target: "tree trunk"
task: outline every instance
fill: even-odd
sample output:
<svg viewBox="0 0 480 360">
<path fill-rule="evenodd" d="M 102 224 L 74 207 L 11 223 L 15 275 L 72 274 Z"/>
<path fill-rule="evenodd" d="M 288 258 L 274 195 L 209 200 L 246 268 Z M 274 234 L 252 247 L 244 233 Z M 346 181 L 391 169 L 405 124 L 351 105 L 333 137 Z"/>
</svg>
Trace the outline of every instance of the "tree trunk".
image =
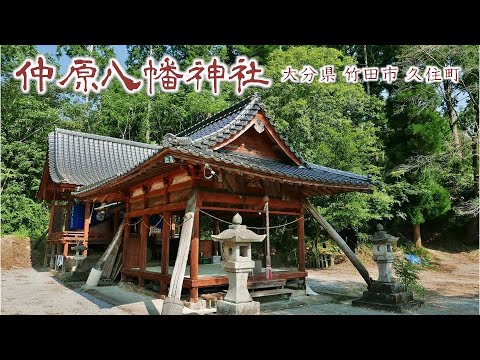
<svg viewBox="0 0 480 360">
<path fill-rule="evenodd" d="M 368 67 L 368 62 L 367 49 L 367 45 L 364 45 L 363 49 L 364 53 L 365 63 L 365 67 Z M 366 91 L 367 95 L 370 95 L 370 86 L 368 80 L 366 83 Z"/>
<path fill-rule="evenodd" d="M 413 239 L 415 243 L 415 248 L 420 248 L 422 247 L 421 234 L 420 224 L 414 224 L 413 227 Z"/>
<path fill-rule="evenodd" d="M 479 150 L 478 137 L 478 133 L 476 133 L 472 138 L 473 142 L 472 143 L 472 167 L 474 179 L 474 196 L 478 196 L 479 194 Z"/>
<path fill-rule="evenodd" d="M 145 141 L 146 143 L 150 143 L 150 130 L 151 126 L 150 124 L 151 108 L 151 104 L 152 100 L 150 97 L 148 100 L 147 113 L 147 115 L 145 121 Z"/>
<path fill-rule="evenodd" d="M 461 157 L 462 155 L 460 149 L 460 143 L 457 125 L 457 118 L 454 107 L 452 96 L 452 90 L 449 82 L 445 81 L 444 80 L 445 101 L 448 118 L 453 137 L 454 146 L 457 151 L 458 156 Z"/>
<path fill-rule="evenodd" d="M 152 98 L 149 97 L 148 100 L 147 111 L 147 115 L 145 121 L 145 141 L 146 143 L 150 143 L 150 139 L 151 125 L 150 123 L 151 109 Z M 153 58 L 153 47 L 154 46 L 150 45 L 149 56 Z"/>
</svg>

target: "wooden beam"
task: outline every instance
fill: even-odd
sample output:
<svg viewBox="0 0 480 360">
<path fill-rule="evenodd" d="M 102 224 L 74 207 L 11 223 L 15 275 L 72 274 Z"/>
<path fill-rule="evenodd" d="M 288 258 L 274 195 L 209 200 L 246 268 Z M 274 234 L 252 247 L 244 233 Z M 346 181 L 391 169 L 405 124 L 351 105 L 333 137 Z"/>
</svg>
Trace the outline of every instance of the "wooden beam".
<svg viewBox="0 0 480 360">
<path fill-rule="evenodd" d="M 200 226 L 200 222 L 199 211 L 196 207 L 194 214 L 193 232 L 192 235 L 190 251 L 190 280 L 197 280 L 199 275 L 199 246 Z M 198 302 L 198 288 L 192 288 L 190 291 L 190 301 L 194 302 Z"/>
<path fill-rule="evenodd" d="M 87 257 L 88 251 L 88 241 L 89 237 L 90 217 L 91 207 L 92 203 L 90 201 L 86 201 L 85 204 L 84 225 L 84 241 L 83 245 L 87 248 L 83 251 L 83 255 Z"/>
<path fill-rule="evenodd" d="M 232 212 L 245 212 L 260 213 L 264 213 L 266 212 L 262 209 L 255 209 L 233 208 L 225 207 L 205 206 L 201 206 L 202 211 L 203 210 L 225 211 Z M 298 215 L 301 213 L 300 212 L 278 211 L 271 211 L 270 209 L 269 213 L 271 214 L 278 215 Z"/>
<path fill-rule="evenodd" d="M 304 227 L 304 213 L 302 213 L 299 217 L 297 224 L 298 247 L 298 269 L 301 273 L 305 271 L 305 248 Z"/>
<path fill-rule="evenodd" d="M 183 282 L 193 229 L 197 199 L 197 188 L 193 188 L 191 192 L 185 208 L 185 219 L 182 228 L 177 256 L 172 275 L 172 279 L 169 290 L 168 296 L 165 300 L 162 310 L 162 314 L 181 314 L 181 310 L 184 306 L 180 307 L 180 299 Z"/>
<path fill-rule="evenodd" d="M 180 201 L 182 202 L 178 202 L 164 205 L 160 205 L 153 207 L 145 209 L 141 209 L 128 212 L 125 216 L 132 217 L 137 217 L 145 215 L 156 214 L 161 213 L 165 211 L 175 211 L 184 209 L 186 205 L 186 201 Z"/>
<path fill-rule="evenodd" d="M 204 202 L 222 203 L 239 205 L 240 204 L 248 206 L 256 206 L 258 211 L 263 210 L 265 202 L 262 196 L 256 196 L 246 195 L 240 196 L 232 194 L 211 192 L 202 191 L 199 195 L 199 199 Z M 300 212 L 302 207 L 301 205 L 301 201 L 284 201 L 280 199 L 270 198 L 269 202 L 269 206 L 273 209 L 283 209 L 287 208 L 292 209 L 296 209 Z"/>
<path fill-rule="evenodd" d="M 372 284 L 373 280 L 370 276 L 368 271 L 360 260 L 341 237 L 335 230 L 321 215 L 316 207 L 314 206 L 307 200 L 304 204 L 305 208 L 309 211 L 317 222 L 326 230 L 328 234 L 344 252 L 349 259 L 365 281 L 368 287 Z"/>
<path fill-rule="evenodd" d="M 190 194 L 185 211 L 185 218 L 182 227 L 182 232 L 180 236 L 180 244 L 178 245 L 177 258 L 176 258 L 172 276 L 173 279 L 167 296 L 179 299 L 182 291 L 182 284 L 185 273 L 185 269 L 187 265 L 188 252 L 190 248 L 190 243 L 192 239 L 192 234 L 195 215 L 195 210 L 197 202 L 197 190 L 195 187 Z"/>
</svg>

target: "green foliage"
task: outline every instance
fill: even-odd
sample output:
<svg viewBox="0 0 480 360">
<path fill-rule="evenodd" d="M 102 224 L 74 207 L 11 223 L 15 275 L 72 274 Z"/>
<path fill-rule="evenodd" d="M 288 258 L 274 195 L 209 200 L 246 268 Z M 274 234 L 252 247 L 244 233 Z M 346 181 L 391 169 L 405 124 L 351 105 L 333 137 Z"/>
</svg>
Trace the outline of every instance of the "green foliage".
<svg viewBox="0 0 480 360">
<path fill-rule="evenodd" d="M 37 202 L 25 196 L 25 190 L 22 183 L 13 182 L 2 191 L 2 204 L 1 208 L 2 230 L 2 234 L 15 234 L 29 236 L 35 239 L 41 236 L 47 230 L 49 219 L 46 204 Z"/>
<path fill-rule="evenodd" d="M 55 125 L 63 126 L 63 121 L 60 116 L 64 100 L 58 90 L 50 85 L 46 95 L 41 96 L 33 92 L 26 94 L 21 93 L 18 81 L 11 78 L 11 71 L 24 61 L 26 57 L 35 57 L 37 53 L 35 46 L 10 46 L 2 46 L 1 114 L 2 118 L 1 147 L 1 207 L 2 233 L 17 233 L 34 237 L 41 235 L 48 226 L 48 214 L 45 204 L 37 202 L 36 196 L 46 158 L 45 153 L 47 145 L 46 139 L 49 132 L 53 130 Z"/>
<path fill-rule="evenodd" d="M 419 281 L 419 267 L 409 262 L 405 259 L 399 258 L 395 259 L 392 267 L 395 275 L 401 283 L 405 285 L 408 290 L 412 290 L 412 288 L 418 289 L 422 287 Z"/>
<path fill-rule="evenodd" d="M 140 68 L 150 54 L 157 62 L 165 55 L 175 56 L 183 71 L 197 57 L 208 62 L 213 55 L 231 65 L 239 54 L 255 58 L 265 67 L 265 76 L 274 80 L 270 89 L 248 88 L 245 95 L 258 91 L 262 94 L 267 112 L 278 130 L 307 161 L 360 174 L 370 174 L 377 185 L 371 194 L 351 193 L 319 197 L 312 200 L 337 231 L 353 230 L 358 240 L 367 239 L 374 223 L 387 220 L 400 222 L 419 223 L 444 217 L 462 225 L 462 219 L 475 213 L 470 210 L 476 196 L 474 173 L 478 173 L 478 157 L 473 156 L 472 145 L 478 138 L 478 46 L 431 46 L 345 45 L 334 48 L 315 46 L 257 45 L 129 45 L 126 64 L 130 74 L 140 77 Z M 73 92 L 71 88 L 62 90 L 51 84 L 46 95 L 21 94 L 18 80 L 12 79 L 11 72 L 27 57 L 36 57 L 37 49 L 33 45 L 17 46 L 2 46 L 1 102 L 2 130 L 1 136 L 2 232 L 19 232 L 34 236 L 45 229 L 48 216 L 44 205 L 35 200 L 46 156 L 47 136 L 55 126 L 150 143 L 160 143 L 166 133 L 177 133 L 238 101 L 231 83 L 222 83 L 221 96 L 213 96 L 207 83 L 201 93 L 194 92 L 191 86 L 181 85 L 177 94 L 156 93 L 151 99 L 144 91 L 132 95 L 125 92 L 116 78 L 102 94 L 91 94 L 86 104 L 86 97 Z M 371 97 L 367 95 L 362 84 L 347 84 L 341 73 L 345 65 L 365 65 L 364 49 L 370 66 L 398 65 L 402 70 L 413 64 L 457 65 L 463 68 L 463 81 L 450 87 L 452 104 L 457 107 L 460 149 L 453 147 L 447 107 L 448 94 L 441 83 L 429 84 L 405 83 L 400 80 L 390 85 L 381 82 L 370 84 Z M 320 84 L 317 77 L 312 84 L 281 82 L 282 72 L 288 65 L 300 70 L 307 64 L 318 69 L 326 64 L 335 66 L 337 81 L 331 84 Z M 58 45 L 57 56 L 93 56 L 102 71 L 114 53 L 112 45 Z M 288 230 L 272 232 L 272 242 L 280 252 L 296 247 L 295 234 Z M 319 226 L 306 214 L 307 237 L 321 241 Z M 466 99 L 466 108 L 458 107 L 461 97 Z M 48 58 L 49 63 L 57 64 L 58 59 Z"/>
<path fill-rule="evenodd" d="M 95 59 L 96 63 L 101 71 L 102 71 L 107 67 L 109 59 L 115 57 L 115 53 L 113 47 L 110 45 L 58 45 L 57 48 L 57 57 L 60 58 L 64 54 L 71 58 L 74 57 L 91 57 Z"/>
<path fill-rule="evenodd" d="M 421 179 L 416 183 L 416 187 L 411 192 L 409 198 L 409 204 L 407 210 L 410 220 L 412 224 L 423 224 L 428 219 L 434 219 L 446 213 L 451 208 L 450 196 L 449 192 L 439 184 L 432 177 L 427 175 L 427 176 Z"/>
<path fill-rule="evenodd" d="M 386 122 L 382 102 L 379 98 L 366 95 L 361 85 L 347 84 L 341 74 L 343 67 L 354 63 L 353 59 L 347 57 L 339 51 L 331 48 L 302 46 L 289 48 L 285 51 L 276 49 L 269 56 L 266 68 L 266 76 L 273 79 L 273 84 L 264 97 L 268 112 L 278 129 L 307 161 L 356 173 L 373 175 L 374 179 L 382 182 L 382 170 L 384 159 L 383 145 L 379 136 L 381 126 Z M 319 198 L 315 201 L 322 213 L 337 231 L 351 228 L 359 233 L 367 231 L 369 221 L 389 218 L 393 199 L 386 190 L 384 185 L 380 184 L 372 194 L 351 193 Z M 334 65 L 337 73 L 337 82 L 329 84 L 314 82 L 310 84 L 303 84 L 287 82 L 279 82 L 283 71 L 288 65 L 300 70 L 306 63 L 318 69 L 326 64 Z"/>
</svg>

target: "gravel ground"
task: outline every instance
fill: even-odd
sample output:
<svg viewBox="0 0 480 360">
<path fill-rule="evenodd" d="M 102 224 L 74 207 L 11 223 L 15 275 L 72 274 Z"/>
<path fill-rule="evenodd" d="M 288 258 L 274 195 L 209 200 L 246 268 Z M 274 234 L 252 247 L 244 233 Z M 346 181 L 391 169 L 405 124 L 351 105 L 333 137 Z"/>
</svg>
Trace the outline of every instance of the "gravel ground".
<svg viewBox="0 0 480 360">
<path fill-rule="evenodd" d="M 425 269 L 420 271 L 420 283 L 427 289 L 424 298 L 420 297 L 426 304 L 411 313 L 432 315 L 436 314 L 455 315 L 479 315 L 479 254 L 478 250 L 456 253 L 427 249 L 440 265 L 435 269 Z M 351 297 L 360 297 L 366 289 L 366 284 L 351 263 L 347 261 L 330 268 L 322 270 L 308 270 L 307 282 L 312 289 L 318 293 L 339 295 Z M 378 278 L 378 268 L 374 262 L 364 262 L 373 279 Z M 298 312 L 309 310 L 305 309 L 298 310 Z M 328 305 L 322 308 L 327 309 Z M 297 313 L 297 310 L 292 312 Z"/>
<path fill-rule="evenodd" d="M 81 289 L 72 290 L 57 282 L 51 273 L 47 271 L 38 271 L 32 268 L 1 271 L 1 314 L 57 315 L 122 315 L 127 313 L 80 290 Z"/>
<path fill-rule="evenodd" d="M 113 286 L 97 289 L 97 293 L 89 294 L 78 288 L 73 290 L 56 281 L 52 274 L 44 269 L 42 271 L 30 268 L 1 271 L 1 314 L 60 314 L 77 315 L 86 314 L 90 315 L 113 314 L 158 314 L 160 300 L 148 297 Z M 426 289 L 425 305 L 410 314 L 446 314 L 450 315 L 479 314 L 479 283 L 478 250 L 464 253 L 450 253 L 434 250 L 429 250 L 439 263 L 439 268 L 422 270 L 420 274 L 420 281 Z M 374 314 L 389 314 L 385 312 L 351 307 L 351 299 L 361 296 L 366 286 L 359 274 L 348 261 L 325 270 L 309 270 L 308 285 L 321 295 L 293 299 L 289 302 L 279 302 L 268 304 L 262 304 L 262 314 L 292 315 L 315 314 L 321 315 Z M 379 275 L 376 266 L 373 262 L 366 262 L 366 266 L 374 279 Z"/>
</svg>

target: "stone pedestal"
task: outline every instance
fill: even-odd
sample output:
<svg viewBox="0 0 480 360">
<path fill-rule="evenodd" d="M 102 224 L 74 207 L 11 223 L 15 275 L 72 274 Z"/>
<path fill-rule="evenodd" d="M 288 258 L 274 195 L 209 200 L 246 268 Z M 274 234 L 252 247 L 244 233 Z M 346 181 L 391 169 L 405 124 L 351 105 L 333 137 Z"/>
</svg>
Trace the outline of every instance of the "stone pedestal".
<svg viewBox="0 0 480 360">
<path fill-rule="evenodd" d="M 382 310 L 401 313 L 404 310 L 411 309 L 420 306 L 423 302 L 413 299 L 413 296 L 411 292 L 406 290 L 404 285 L 395 282 L 385 283 L 374 281 L 371 285 L 368 291 L 364 291 L 362 298 L 356 299 L 352 301 L 352 305 L 356 307 L 365 307 L 377 310 Z"/>
<path fill-rule="evenodd" d="M 254 266 L 254 261 L 247 261 L 239 262 L 229 261 L 224 264 L 224 269 L 227 273 L 229 281 L 229 288 L 224 300 L 234 303 L 242 303 L 251 302 L 252 299 L 248 291 L 247 285 L 248 277 L 252 270 Z"/>
<path fill-rule="evenodd" d="M 260 302 L 252 301 L 244 303 L 234 303 L 227 301 L 221 300 L 216 303 L 217 314 L 222 315 L 260 315 Z"/>
</svg>

